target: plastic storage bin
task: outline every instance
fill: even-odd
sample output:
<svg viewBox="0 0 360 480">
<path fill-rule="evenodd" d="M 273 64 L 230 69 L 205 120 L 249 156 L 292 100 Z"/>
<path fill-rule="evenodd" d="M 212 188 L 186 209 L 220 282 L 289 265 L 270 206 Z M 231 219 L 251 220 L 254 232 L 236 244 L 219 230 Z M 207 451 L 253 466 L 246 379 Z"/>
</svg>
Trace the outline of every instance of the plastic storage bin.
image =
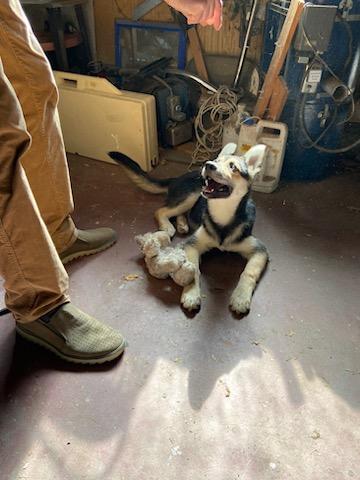
<svg viewBox="0 0 360 480">
<path fill-rule="evenodd" d="M 265 120 L 261 120 L 255 124 L 251 125 L 245 123 L 241 125 L 240 132 L 237 143 L 238 147 L 236 153 L 242 155 L 254 145 L 259 144 L 264 144 L 268 146 L 269 150 L 261 171 L 257 176 L 253 184 L 253 190 L 266 193 L 271 193 L 277 188 L 280 178 L 286 146 L 288 132 L 287 125 L 283 123 Z"/>
<path fill-rule="evenodd" d="M 62 72 L 55 72 L 55 77 L 59 92 L 59 111 L 66 149 L 69 153 L 74 153 L 115 164 L 107 155 L 107 151 L 116 150 L 127 155 L 141 166 L 142 170 L 149 171 L 158 163 L 158 151 L 157 128 L 155 98 L 151 95 L 119 90 L 106 79 Z"/>
</svg>

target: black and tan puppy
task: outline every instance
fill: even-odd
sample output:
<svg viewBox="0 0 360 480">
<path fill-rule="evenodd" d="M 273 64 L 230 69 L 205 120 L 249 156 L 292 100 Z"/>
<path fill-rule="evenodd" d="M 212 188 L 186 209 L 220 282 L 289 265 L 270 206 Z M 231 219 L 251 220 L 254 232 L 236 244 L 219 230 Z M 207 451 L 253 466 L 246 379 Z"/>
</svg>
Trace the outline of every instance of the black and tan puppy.
<svg viewBox="0 0 360 480">
<path fill-rule="evenodd" d="M 250 308 L 251 299 L 257 283 L 268 261 L 268 255 L 265 246 L 252 235 L 256 212 L 254 202 L 250 199 L 251 183 L 260 170 L 266 154 L 266 145 L 255 145 L 243 156 L 235 156 L 236 144 L 229 144 L 221 152 L 216 160 L 206 162 L 201 171 L 190 172 L 174 179 L 157 180 L 142 171 L 140 167 L 126 156 L 117 152 L 110 152 L 109 156 L 120 164 L 137 186 L 151 193 L 167 193 L 166 205 L 155 212 L 155 216 L 161 229 L 173 236 L 176 230 L 169 219 L 176 218 L 177 230 L 181 233 L 187 233 L 190 229 L 194 232 L 183 244 L 189 260 L 195 264 L 197 273 L 193 283 L 184 288 L 181 299 L 182 306 L 190 311 L 200 308 L 201 299 L 199 262 L 202 254 L 214 248 L 224 251 L 237 252 L 247 259 L 247 264 L 231 297 L 230 308 L 238 314 L 246 313 Z"/>
</svg>

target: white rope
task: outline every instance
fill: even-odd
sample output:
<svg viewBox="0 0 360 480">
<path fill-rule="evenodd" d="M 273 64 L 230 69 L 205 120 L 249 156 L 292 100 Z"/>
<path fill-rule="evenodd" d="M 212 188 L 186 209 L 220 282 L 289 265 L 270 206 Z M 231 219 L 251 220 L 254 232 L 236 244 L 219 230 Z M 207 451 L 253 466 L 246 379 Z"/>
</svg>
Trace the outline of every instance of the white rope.
<svg viewBox="0 0 360 480">
<path fill-rule="evenodd" d="M 223 85 L 214 93 L 209 96 L 201 105 L 195 119 L 194 126 L 197 143 L 192 156 L 191 166 L 195 163 L 202 163 L 214 157 L 218 154 L 222 147 L 223 127 L 224 121 L 236 112 L 238 99 L 235 93 Z"/>
</svg>

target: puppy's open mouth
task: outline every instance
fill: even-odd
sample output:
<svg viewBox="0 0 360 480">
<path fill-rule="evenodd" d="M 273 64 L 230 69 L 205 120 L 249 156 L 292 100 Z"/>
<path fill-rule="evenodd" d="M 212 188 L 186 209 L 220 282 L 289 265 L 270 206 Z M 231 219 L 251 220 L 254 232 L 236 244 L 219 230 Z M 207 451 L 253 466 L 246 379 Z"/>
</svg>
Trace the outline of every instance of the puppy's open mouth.
<svg viewBox="0 0 360 480">
<path fill-rule="evenodd" d="M 226 198 L 230 196 L 232 192 L 232 188 L 229 185 L 215 181 L 213 178 L 208 176 L 204 179 L 205 183 L 202 189 L 202 193 L 204 197 L 209 198 Z"/>
</svg>

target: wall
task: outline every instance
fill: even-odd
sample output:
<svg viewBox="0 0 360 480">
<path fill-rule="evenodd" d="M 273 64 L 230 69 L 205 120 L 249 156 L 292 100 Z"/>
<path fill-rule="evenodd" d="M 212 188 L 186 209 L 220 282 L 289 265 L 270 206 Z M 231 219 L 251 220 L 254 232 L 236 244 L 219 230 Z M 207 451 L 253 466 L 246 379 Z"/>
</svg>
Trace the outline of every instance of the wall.
<svg viewBox="0 0 360 480">
<path fill-rule="evenodd" d="M 94 0 L 94 6 L 97 48 L 98 58 L 106 63 L 114 63 L 114 20 L 117 18 L 131 18 L 133 8 L 142 0 Z M 212 54 L 231 55 L 238 56 L 240 52 L 239 39 L 239 15 L 232 21 L 229 20 L 233 3 L 229 0 L 225 0 L 224 15 L 224 23 L 221 31 L 217 32 L 210 28 L 198 27 L 199 34 L 204 52 Z M 154 21 L 173 22 L 169 7 L 164 2 L 143 18 L 143 20 Z M 260 54 L 261 44 L 261 36 L 259 35 L 252 38 L 251 47 L 248 54 L 250 58 L 258 59 Z M 262 4 L 262 11 L 265 4 L 266 0 L 261 0 Z"/>
</svg>

